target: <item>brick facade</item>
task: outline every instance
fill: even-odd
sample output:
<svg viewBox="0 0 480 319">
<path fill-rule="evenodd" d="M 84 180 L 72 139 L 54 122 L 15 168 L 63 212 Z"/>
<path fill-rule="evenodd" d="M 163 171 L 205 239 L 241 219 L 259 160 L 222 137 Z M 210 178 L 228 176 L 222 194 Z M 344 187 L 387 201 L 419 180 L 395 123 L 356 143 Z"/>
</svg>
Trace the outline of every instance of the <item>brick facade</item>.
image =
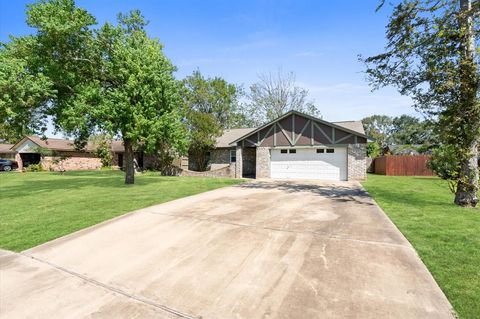
<svg viewBox="0 0 480 319">
<path fill-rule="evenodd" d="M 367 161 L 366 148 L 366 144 L 349 144 L 347 148 L 348 176 L 348 180 L 362 180 L 366 179 L 367 169 Z"/>
<path fill-rule="evenodd" d="M 243 150 L 241 146 L 237 146 L 236 149 L 236 157 L 235 174 L 235 178 L 242 178 L 243 176 Z"/>
<path fill-rule="evenodd" d="M 233 163 L 225 167 L 219 169 L 206 171 L 202 172 L 195 171 L 183 170 L 178 174 L 181 176 L 186 176 L 205 177 L 209 177 L 230 178 L 235 178 L 235 174 L 236 172 L 235 167 L 236 167 L 235 163 Z"/>
<path fill-rule="evenodd" d="M 64 152 L 56 156 L 44 156 L 41 161 L 42 167 L 46 170 L 51 170 L 55 171 L 64 170 L 94 170 L 102 168 L 101 160 L 90 153 L 80 152 Z M 61 156 L 65 157 L 62 161 Z"/>
<path fill-rule="evenodd" d="M 270 178 L 270 152 L 268 147 L 257 147 L 256 152 L 256 178 Z"/>
<path fill-rule="evenodd" d="M 209 162 L 210 170 L 216 170 L 230 165 L 230 150 L 234 150 L 233 149 L 225 148 L 220 148 L 216 149 L 213 149 L 210 153 L 210 160 Z"/>
</svg>

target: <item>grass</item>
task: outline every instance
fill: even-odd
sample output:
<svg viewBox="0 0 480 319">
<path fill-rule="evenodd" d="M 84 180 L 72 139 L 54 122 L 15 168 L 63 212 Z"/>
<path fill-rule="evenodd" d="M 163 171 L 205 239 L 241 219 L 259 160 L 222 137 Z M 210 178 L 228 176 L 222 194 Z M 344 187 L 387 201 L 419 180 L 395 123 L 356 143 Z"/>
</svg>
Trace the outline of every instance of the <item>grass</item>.
<svg viewBox="0 0 480 319">
<path fill-rule="evenodd" d="M 33 173 L 0 173 L 0 247 L 6 249 L 17 251 L 21 251 L 84 228 L 137 209 L 214 189 L 239 183 L 242 180 L 213 178 L 183 177 L 163 177 L 155 173 L 147 173 L 136 177 L 136 185 L 123 185 L 123 172 L 117 171 L 76 171 L 63 174 L 49 172 Z"/>
<path fill-rule="evenodd" d="M 412 244 L 453 306 L 460 318 L 480 318 L 480 208 L 470 209 L 458 207 L 453 204 L 453 196 L 450 192 L 446 183 L 435 177 L 398 177 L 375 175 L 370 175 L 363 185 Z"/>
</svg>

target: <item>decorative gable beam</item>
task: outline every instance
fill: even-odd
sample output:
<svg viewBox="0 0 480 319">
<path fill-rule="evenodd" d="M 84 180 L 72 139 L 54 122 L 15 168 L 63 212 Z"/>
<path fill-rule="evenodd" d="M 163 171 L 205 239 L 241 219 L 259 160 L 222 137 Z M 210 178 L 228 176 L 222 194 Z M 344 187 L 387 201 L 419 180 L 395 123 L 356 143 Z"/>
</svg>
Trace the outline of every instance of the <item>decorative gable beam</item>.
<svg viewBox="0 0 480 319">
<path fill-rule="evenodd" d="M 294 143 L 291 139 L 287 132 L 286 131 L 279 122 L 277 124 L 286 138 L 287 138 L 288 141 L 293 147 Z"/>
<path fill-rule="evenodd" d="M 345 140 L 353 136 L 353 134 L 349 134 L 340 139 L 335 141 L 334 144 L 336 144 Z"/>
<path fill-rule="evenodd" d="M 294 147 L 298 141 L 299 140 L 301 136 L 303 136 L 304 131 L 306 130 L 311 122 L 312 121 L 308 120 L 297 137 L 296 138 L 295 140 L 294 138 Z M 313 139 L 313 135 L 312 133 L 312 137 Z"/>
<path fill-rule="evenodd" d="M 313 124 L 322 134 L 329 142 L 331 144 L 333 144 L 333 141 L 332 140 L 323 130 L 316 122 L 313 122 Z"/>
</svg>

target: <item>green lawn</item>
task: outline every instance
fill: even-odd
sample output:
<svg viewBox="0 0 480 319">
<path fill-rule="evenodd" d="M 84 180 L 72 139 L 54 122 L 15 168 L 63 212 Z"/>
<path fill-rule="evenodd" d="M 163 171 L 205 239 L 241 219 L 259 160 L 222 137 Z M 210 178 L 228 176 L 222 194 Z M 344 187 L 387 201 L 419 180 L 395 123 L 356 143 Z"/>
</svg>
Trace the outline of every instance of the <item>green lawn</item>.
<svg viewBox="0 0 480 319">
<path fill-rule="evenodd" d="M 46 172 L 38 173 L 0 173 L 0 247 L 8 250 L 21 251 L 133 210 L 222 187 L 239 183 L 242 180 L 228 179 L 185 177 L 163 177 L 156 173 L 148 173 L 137 176 L 135 185 L 123 185 L 123 172 L 117 171 L 76 171 L 63 174 Z"/>
<path fill-rule="evenodd" d="M 446 183 L 435 177 L 398 177 L 374 175 L 370 175 L 363 185 L 412 244 L 452 304 L 460 318 L 480 318 L 480 208 L 468 209 L 457 207 L 453 204 L 453 196 L 450 192 Z"/>
</svg>

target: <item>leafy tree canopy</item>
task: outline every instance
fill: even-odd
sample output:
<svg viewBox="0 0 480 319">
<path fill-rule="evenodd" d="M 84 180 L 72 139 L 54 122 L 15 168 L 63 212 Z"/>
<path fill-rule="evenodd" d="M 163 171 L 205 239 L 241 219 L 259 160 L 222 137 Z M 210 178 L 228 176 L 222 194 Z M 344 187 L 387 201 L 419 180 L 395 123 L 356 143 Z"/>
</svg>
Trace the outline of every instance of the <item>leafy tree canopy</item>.
<svg viewBox="0 0 480 319">
<path fill-rule="evenodd" d="M 7 63 L 1 63 L 0 93 L 2 92 L 1 112 L 7 115 L 7 124 L 35 131 L 37 127 L 44 130 L 45 116 L 51 116 L 55 127 L 74 136 L 79 147 L 85 144 L 91 134 L 100 131 L 123 138 L 125 150 L 126 183 L 134 183 L 133 151 L 140 148 L 152 153 L 167 141 L 170 148 L 179 152 L 184 152 L 187 144 L 179 82 L 175 80 L 173 73 L 176 69 L 162 51 L 162 46 L 158 40 L 149 38 L 144 28 L 147 23 L 138 10 L 118 17 L 118 25 L 107 23 L 95 29 L 96 19 L 85 10 L 76 6 L 73 0 L 42 0 L 27 7 L 27 24 L 36 30 L 35 35 L 16 39 L 2 48 L 0 58 Z M 4 94 L 7 89 L 19 94 L 12 95 Z"/>
<path fill-rule="evenodd" d="M 478 53 L 479 25 L 479 2 L 470 0 L 449 1 L 445 0 L 405 0 L 394 2 L 386 33 L 387 44 L 383 53 L 363 59 L 366 65 L 368 78 L 374 88 L 392 85 L 398 88 L 400 93 L 412 97 L 415 108 L 428 115 L 437 119 L 437 132 L 441 143 L 453 148 L 460 161 L 460 172 L 451 176 L 457 176 L 455 203 L 464 206 L 475 206 L 478 201 L 477 195 L 479 175 L 478 164 L 478 150 L 480 143 L 480 118 Z M 380 7 L 385 6 L 382 0 Z"/>
</svg>

